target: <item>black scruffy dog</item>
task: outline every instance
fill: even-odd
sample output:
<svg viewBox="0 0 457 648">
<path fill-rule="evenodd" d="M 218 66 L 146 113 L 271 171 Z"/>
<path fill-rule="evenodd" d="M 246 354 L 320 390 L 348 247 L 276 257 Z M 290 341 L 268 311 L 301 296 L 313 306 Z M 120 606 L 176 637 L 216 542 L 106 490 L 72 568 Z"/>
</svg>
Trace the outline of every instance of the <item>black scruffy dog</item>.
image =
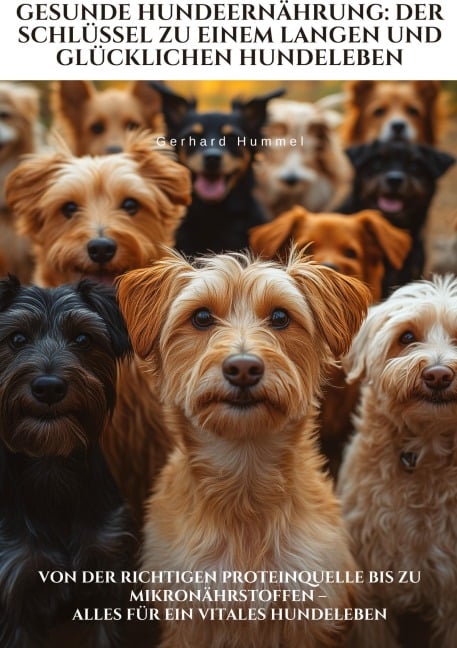
<svg viewBox="0 0 457 648">
<path fill-rule="evenodd" d="M 77 287 L 63 286 L 52 289 L 21 286 L 14 277 L 0 281 L 0 647 L 5 648 L 31 648 L 55 645 L 53 638 L 77 612 L 84 618 L 85 609 L 117 608 L 124 594 L 120 584 L 82 584 L 82 570 L 115 571 L 131 567 L 130 561 L 134 548 L 126 510 L 100 450 L 99 438 L 115 404 L 116 362 L 131 352 L 128 334 L 111 288 L 83 281 Z M 88 648 L 106 648 L 118 645 L 118 623 L 104 620 L 88 624 L 68 623 L 72 639 L 81 630 L 85 638 L 77 644 Z M 49 574 L 56 571 L 76 576 L 76 582 L 57 583 Z M 59 646 L 71 645 L 68 640 L 61 639 Z"/>
<path fill-rule="evenodd" d="M 282 89 L 246 102 L 233 100 L 231 113 L 210 112 L 206 113 L 197 112 L 196 100 L 188 101 L 162 84 L 151 82 L 152 86 L 161 93 L 163 101 L 162 108 L 167 128 L 167 138 L 177 152 L 179 161 L 191 170 L 193 178 L 193 198 L 186 217 L 177 233 L 176 248 L 188 255 L 195 256 L 209 252 L 218 253 L 248 248 L 248 229 L 267 220 L 264 210 L 252 194 L 254 183 L 252 164 L 254 156 L 261 142 L 261 129 L 265 121 L 268 101 L 284 93 Z"/>
<path fill-rule="evenodd" d="M 405 284 L 422 276 L 425 260 L 422 231 L 430 204 L 436 189 L 437 181 L 456 160 L 450 155 L 437 150 L 432 147 L 399 140 L 377 141 L 363 145 L 351 147 L 346 151 L 355 169 L 355 175 L 352 193 L 341 209 L 346 213 L 352 213 L 365 209 L 377 209 L 394 225 L 407 231 L 412 235 L 413 243 L 412 249 L 401 270 L 396 270 L 387 264 L 384 282 L 384 297 L 389 293 L 391 287 Z"/>
</svg>

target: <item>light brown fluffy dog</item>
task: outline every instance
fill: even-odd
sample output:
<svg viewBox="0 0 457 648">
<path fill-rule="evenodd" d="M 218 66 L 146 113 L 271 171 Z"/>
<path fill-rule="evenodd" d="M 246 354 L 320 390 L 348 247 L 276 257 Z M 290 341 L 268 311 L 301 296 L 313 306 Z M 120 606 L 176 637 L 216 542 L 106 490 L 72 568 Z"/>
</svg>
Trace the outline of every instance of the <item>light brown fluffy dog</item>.
<svg viewBox="0 0 457 648">
<path fill-rule="evenodd" d="M 37 262 L 35 280 L 39 285 L 55 286 L 87 277 L 109 283 L 120 274 L 130 269 L 143 266 L 161 254 L 160 245 L 173 245 L 174 233 L 183 215 L 184 205 L 189 203 L 191 190 L 189 172 L 164 154 L 153 150 L 153 136 L 138 136 L 132 138 L 125 153 L 101 157 L 75 157 L 68 152 L 56 152 L 33 156 L 22 162 L 10 176 L 7 183 L 8 200 L 18 219 L 19 228 L 33 241 Z M 118 378 L 117 403 L 112 421 L 106 432 L 104 446 L 111 469 L 137 516 L 140 520 L 143 501 L 152 483 L 153 476 L 164 460 L 169 448 L 169 438 L 164 434 L 154 379 L 136 358 L 132 364 L 122 364 Z"/>
<path fill-rule="evenodd" d="M 5 197 L 4 188 L 6 177 L 17 165 L 24 154 L 35 152 L 39 143 L 39 93 L 34 87 L 12 83 L 2 82 L 0 86 L 0 253 L 2 260 L 0 267 L 0 275 L 9 272 L 14 274 L 24 283 L 29 282 L 33 268 L 32 257 L 29 243 L 25 238 L 18 235 L 14 225 L 14 217 L 7 208 Z"/>
<path fill-rule="evenodd" d="M 160 114 L 161 106 L 160 95 L 145 81 L 131 82 L 123 89 L 113 87 L 98 91 L 91 81 L 66 80 L 56 82 L 52 85 L 51 100 L 51 107 L 56 128 L 63 133 L 75 155 L 102 155 L 121 152 L 124 148 L 130 131 L 140 129 L 156 130 L 161 124 Z"/>
<path fill-rule="evenodd" d="M 278 99 L 269 102 L 267 123 L 264 129 L 265 144 L 262 148 L 255 166 L 257 185 L 257 195 L 273 217 L 295 205 L 301 205 L 315 211 L 329 208 L 341 200 L 352 175 L 352 168 L 343 151 L 336 128 L 341 119 L 337 113 L 322 106 L 318 102 L 314 104 Z"/>
<path fill-rule="evenodd" d="M 396 616 L 415 612 L 431 624 L 433 639 L 431 645 L 441 648 L 454 648 L 457 644 L 457 620 L 455 604 L 457 593 L 457 523 L 455 511 L 457 495 L 457 455 L 456 432 L 457 408 L 457 279 L 449 275 L 429 281 L 417 282 L 401 287 L 385 302 L 372 308 L 346 359 L 350 380 L 363 377 L 364 383 L 359 414 L 356 420 L 356 433 L 348 450 L 340 473 L 339 486 L 347 526 L 352 536 L 353 548 L 362 569 L 394 573 L 393 581 L 367 585 L 367 604 L 388 608 L 389 623 L 356 624 L 360 635 L 356 645 L 373 648 L 394 648 L 399 645 Z M 400 582 L 402 569 L 408 571 L 404 582 Z M 409 571 L 415 572 L 414 579 L 419 582 L 411 582 Z"/>
<path fill-rule="evenodd" d="M 180 441 L 162 473 L 148 508 L 142 566 L 146 570 L 205 570 L 218 574 L 213 589 L 249 589 L 248 581 L 223 585 L 222 570 L 282 570 L 289 573 L 304 570 L 345 570 L 353 567 L 330 482 L 323 474 L 314 436 L 314 407 L 325 364 L 347 348 L 364 315 L 369 294 L 360 282 L 294 257 L 286 267 L 233 254 L 199 260 L 195 268 L 178 256 L 169 256 L 147 269 L 130 272 L 119 279 L 119 299 L 137 354 L 149 359 L 160 377 L 162 401 L 167 407 L 169 425 Z M 347 626 L 340 621 L 302 621 L 278 623 L 271 620 L 272 603 L 223 603 L 229 615 L 222 622 L 202 620 L 195 606 L 193 620 L 164 624 L 161 648 L 280 648 L 340 646 Z M 351 606 L 351 586 L 328 584 L 322 585 L 326 608 Z M 265 607 L 265 621 L 227 621 L 240 607 L 245 619 L 250 607 L 260 619 Z M 297 612 L 308 604 L 288 602 L 281 605 Z M 288 589 L 288 585 L 265 582 L 261 588 Z M 204 586 L 196 583 L 185 586 L 203 592 Z M 208 608 L 221 607 L 220 603 L 204 603 Z M 320 606 L 323 599 L 316 599 L 311 607 Z M 182 588 L 181 584 L 170 584 L 171 589 Z"/>
<path fill-rule="evenodd" d="M 443 96 L 440 81 L 367 81 L 359 80 L 346 83 L 347 101 L 346 118 L 342 127 L 342 136 L 347 145 L 364 143 L 374 140 L 404 139 L 409 141 L 436 145 L 444 120 Z"/>
<path fill-rule="evenodd" d="M 393 226 L 376 211 L 366 210 L 349 216 L 335 213 L 313 214 L 301 207 L 295 207 L 271 222 L 252 229 L 250 233 L 250 243 L 254 252 L 270 259 L 276 257 L 285 258 L 292 242 L 300 249 L 305 249 L 317 263 L 325 265 L 347 276 L 355 277 L 365 282 L 369 288 L 374 302 L 381 299 L 384 262 L 386 257 L 396 269 L 401 267 L 411 247 L 411 238 L 406 232 Z M 357 384 L 347 385 L 344 370 L 338 367 L 330 367 L 320 415 L 320 431 L 322 448 L 328 459 L 331 472 L 336 475 L 340 464 L 343 447 L 352 429 L 351 416 L 357 401 L 359 390 Z"/>
</svg>

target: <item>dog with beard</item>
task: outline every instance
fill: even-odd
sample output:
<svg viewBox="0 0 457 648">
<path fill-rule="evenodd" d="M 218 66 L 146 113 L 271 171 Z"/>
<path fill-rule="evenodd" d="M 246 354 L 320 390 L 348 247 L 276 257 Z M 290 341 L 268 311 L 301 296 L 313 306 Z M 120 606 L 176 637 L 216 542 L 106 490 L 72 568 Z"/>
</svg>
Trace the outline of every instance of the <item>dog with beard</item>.
<svg viewBox="0 0 457 648">
<path fill-rule="evenodd" d="M 126 273 L 118 280 L 118 296 L 135 350 L 159 376 L 168 425 L 177 439 L 177 446 L 163 470 L 148 505 L 141 569 L 215 573 L 217 581 L 210 586 L 219 592 L 231 589 L 233 598 L 224 602 L 223 618 L 208 620 L 222 606 L 216 602 L 197 602 L 208 586 L 200 582 L 167 584 L 171 591 L 185 587 L 190 590 L 184 606 L 195 612 L 191 620 L 163 624 L 162 648 L 225 648 L 340 647 L 348 627 L 348 618 L 306 621 L 308 605 L 302 595 L 308 586 L 299 585 L 299 600 L 281 598 L 291 620 L 279 622 L 272 599 L 242 599 L 243 593 L 250 588 L 248 580 L 223 583 L 224 570 L 249 573 L 350 570 L 354 567 L 330 479 L 322 470 L 322 459 L 318 451 L 315 425 L 316 403 L 327 364 L 347 349 L 366 312 L 369 294 L 362 282 L 304 260 L 300 255 L 292 256 L 287 266 L 251 259 L 241 254 L 220 255 L 199 259 L 192 265 L 178 255 L 170 255 L 147 268 Z M 355 590 L 348 584 L 323 583 L 311 607 L 324 607 L 351 608 Z M 285 582 L 262 581 L 262 588 L 288 596 Z M 182 606 L 175 597 L 164 606 L 179 610 Z"/>
<path fill-rule="evenodd" d="M 190 172 L 162 150 L 154 150 L 154 136 L 140 133 L 132 136 L 124 152 L 107 156 L 89 157 L 75 157 L 68 151 L 57 151 L 44 155 L 31 156 L 22 162 L 8 179 L 7 196 L 21 231 L 32 239 L 36 258 L 35 283 L 44 286 L 56 286 L 86 278 L 107 284 L 127 270 L 144 266 L 161 255 L 161 245 L 173 245 L 175 231 L 184 213 L 185 206 L 190 200 Z M 131 363 L 122 362 L 118 377 L 117 402 L 112 421 L 103 435 L 103 448 L 116 481 L 130 504 L 135 520 L 141 525 L 144 501 L 153 481 L 153 477 L 162 466 L 172 442 L 164 431 L 155 381 L 137 357 Z"/>
<path fill-rule="evenodd" d="M 114 622 L 70 623 L 79 608 L 107 607 L 116 608 L 124 603 L 120 582 L 87 585 L 80 582 L 82 569 L 116 573 L 132 567 L 134 547 L 127 511 L 100 449 L 100 437 L 114 407 L 116 394 L 116 364 L 131 353 L 129 338 L 112 289 L 85 281 L 77 285 L 48 289 L 21 286 L 16 278 L 0 280 L 0 642 L 3 648 L 34 648 L 39 646 L 70 645 L 75 636 L 88 648 L 111 648 L 118 645 L 119 624 Z M 56 570 L 78 575 L 74 581 L 53 582 L 50 573 Z M 62 643 L 53 643 L 57 635 Z"/>
<path fill-rule="evenodd" d="M 344 362 L 350 380 L 363 379 L 361 403 L 355 422 L 356 433 L 347 451 L 340 474 L 338 487 L 347 527 L 352 537 L 352 548 L 362 570 L 392 572 L 395 578 L 365 585 L 366 605 L 387 608 L 388 622 L 357 623 L 355 646 L 377 648 L 432 646 L 451 648 L 457 645 L 457 617 L 455 611 L 457 588 L 457 519 L 455 513 L 457 494 L 457 455 L 456 432 L 457 408 L 457 280 L 452 274 L 426 281 L 414 282 L 395 291 L 385 302 L 372 307 Z M 416 633 L 408 637 L 401 633 L 403 625 L 414 614 Z M 432 641 L 427 644 L 416 632 L 421 623 L 431 633 Z M 402 570 L 409 576 L 401 581 Z M 413 582 L 409 575 L 414 572 Z"/>
<path fill-rule="evenodd" d="M 423 229 L 426 222 L 429 207 L 437 187 L 437 181 L 449 168 L 455 162 L 455 158 L 449 154 L 428 146 L 404 141 L 375 141 L 371 143 L 352 147 L 346 151 L 355 169 L 355 175 L 351 194 L 339 210 L 349 214 L 364 209 L 378 209 L 391 224 L 409 232 L 412 238 L 412 248 L 401 269 L 395 269 L 392 265 L 387 266 L 383 286 L 383 296 L 387 296 L 393 288 L 422 277 L 425 263 L 425 255 L 423 239 Z"/>
<path fill-rule="evenodd" d="M 239 251 L 248 247 L 248 229 L 267 221 L 267 214 L 254 194 L 255 183 L 253 161 L 261 142 L 261 129 L 267 118 L 267 105 L 270 100 L 283 94 L 284 90 L 278 90 L 267 95 L 246 101 L 233 100 L 231 112 L 197 112 L 197 100 L 187 100 L 160 83 L 151 82 L 154 88 L 160 92 L 163 100 L 162 107 L 167 133 L 167 140 L 176 150 L 179 161 L 192 171 L 193 185 L 192 202 L 177 233 L 175 248 L 190 256 L 195 256 L 209 252 Z"/>
</svg>

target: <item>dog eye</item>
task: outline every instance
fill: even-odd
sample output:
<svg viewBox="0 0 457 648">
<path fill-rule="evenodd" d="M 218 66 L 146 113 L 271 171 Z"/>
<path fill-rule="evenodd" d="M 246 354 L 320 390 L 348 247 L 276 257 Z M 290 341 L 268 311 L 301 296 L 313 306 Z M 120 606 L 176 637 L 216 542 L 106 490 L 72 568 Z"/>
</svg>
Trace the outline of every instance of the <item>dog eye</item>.
<svg viewBox="0 0 457 648">
<path fill-rule="evenodd" d="M 91 337 L 87 334 L 81 333 L 75 337 L 74 341 L 77 346 L 81 349 L 86 350 L 90 348 L 92 344 L 92 341 Z"/>
<path fill-rule="evenodd" d="M 406 109 L 407 114 L 408 114 L 411 116 L 416 117 L 420 115 L 419 110 L 414 106 L 408 106 Z"/>
<path fill-rule="evenodd" d="M 206 308 L 202 308 L 195 311 L 191 317 L 191 321 L 193 326 L 198 329 L 205 329 L 213 325 L 215 321 L 213 316 L 210 311 Z"/>
<path fill-rule="evenodd" d="M 23 334 L 19 332 L 14 332 L 10 337 L 10 343 L 12 347 L 16 349 L 20 349 L 24 347 L 27 343 L 28 342 L 27 337 Z"/>
<path fill-rule="evenodd" d="M 127 198 L 122 202 L 121 206 L 121 210 L 122 209 L 128 213 L 129 215 L 134 216 L 138 211 L 140 207 L 140 205 L 138 201 L 132 198 Z"/>
<path fill-rule="evenodd" d="M 386 113 L 386 109 L 383 107 L 379 107 L 373 111 L 373 116 L 376 117 L 381 117 Z"/>
<path fill-rule="evenodd" d="M 274 309 L 271 314 L 270 319 L 272 327 L 278 329 L 283 329 L 287 327 L 290 322 L 290 318 L 288 314 L 285 310 L 279 309 Z"/>
<path fill-rule="evenodd" d="M 139 128 L 140 126 L 140 124 L 138 122 L 131 120 L 127 122 L 125 127 L 126 127 L 127 130 L 135 130 Z"/>
<path fill-rule="evenodd" d="M 401 344 L 406 346 L 411 344 L 417 341 L 416 337 L 412 331 L 406 331 L 400 336 L 399 341 Z"/>
<path fill-rule="evenodd" d="M 91 132 L 96 135 L 104 133 L 105 127 L 103 123 L 104 122 L 94 122 L 90 127 Z"/>
<path fill-rule="evenodd" d="M 357 258 L 357 251 L 352 248 L 349 247 L 345 249 L 343 253 L 346 258 L 355 259 Z"/>
<path fill-rule="evenodd" d="M 6 120 L 10 118 L 11 114 L 5 111 L 1 111 L 0 114 L 0 119 L 2 120 Z"/>
<path fill-rule="evenodd" d="M 78 205 L 74 202 L 67 202 L 62 206 L 61 210 L 63 214 L 67 219 L 71 219 L 74 214 L 78 211 Z"/>
</svg>

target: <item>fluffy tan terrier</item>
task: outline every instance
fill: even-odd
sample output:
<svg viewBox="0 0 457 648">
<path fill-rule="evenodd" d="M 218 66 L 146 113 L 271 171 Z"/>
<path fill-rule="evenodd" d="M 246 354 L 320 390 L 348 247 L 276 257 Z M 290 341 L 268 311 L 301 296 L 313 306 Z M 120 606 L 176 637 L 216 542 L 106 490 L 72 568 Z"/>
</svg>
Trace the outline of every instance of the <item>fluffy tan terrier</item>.
<svg viewBox="0 0 457 648">
<path fill-rule="evenodd" d="M 369 604 L 389 608 L 389 622 L 356 624 L 360 636 L 356 645 L 373 648 L 391 648 L 401 645 L 397 617 L 414 612 L 430 624 L 434 641 L 430 645 L 449 648 L 457 646 L 457 619 L 455 608 L 457 589 L 457 526 L 455 508 L 457 493 L 457 455 L 456 432 L 457 410 L 457 349 L 455 344 L 457 329 L 457 279 L 449 275 L 428 281 L 412 283 L 399 289 L 385 302 L 372 308 L 346 359 L 350 379 L 365 377 L 359 414 L 356 420 L 356 433 L 348 450 L 340 473 L 339 484 L 347 527 L 351 534 L 354 552 L 364 571 L 374 570 L 393 573 L 393 581 L 366 585 Z"/>
<path fill-rule="evenodd" d="M 17 217 L 20 230 L 32 240 L 37 262 L 34 282 L 44 286 L 56 286 L 86 278 L 108 283 L 127 270 L 144 266 L 161 254 L 160 245 L 173 245 L 175 231 L 184 213 L 184 207 L 190 200 L 190 179 L 188 170 L 161 152 L 153 150 L 153 137 L 139 134 L 133 137 L 124 153 L 108 156 L 76 158 L 67 151 L 32 156 L 22 162 L 10 176 L 7 183 L 7 198 Z M 143 363 L 136 358 L 132 364 L 123 363 L 118 374 L 117 403 L 111 424 L 107 429 L 103 443 L 112 472 L 131 505 L 138 521 L 141 517 L 142 507 L 156 471 L 161 466 L 170 447 L 168 437 L 164 434 L 154 378 L 144 368 Z"/>
<path fill-rule="evenodd" d="M 199 260 L 194 268 L 177 255 L 162 259 L 149 268 L 128 273 L 119 279 L 119 299 L 137 354 L 150 359 L 160 378 L 162 402 L 167 406 L 168 424 L 179 441 L 160 477 L 148 507 L 142 565 L 144 570 L 213 571 L 221 577 L 222 570 L 282 570 L 286 572 L 353 569 L 353 563 L 330 482 L 323 472 L 315 438 L 314 409 L 326 363 L 347 349 L 364 316 L 369 296 L 363 284 L 295 256 L 286 268 L 272 262 L 253 261 L 235 253 Z M 195 612 L 191 621 L 164 624 L 161 648 L 280 648 L 340 646 L 348 624 L 342 621 L 294 621 L 279 623 L 270 619 L 272 605 L 258 602 L 202 604 L 248 615 L 248 608 L 267 607 L 265 621 L 207 622 L 197 612 L 202 603 L 189 603 Z M 346 608 L 352 604 L 350 585 L 325 584 L 322 593 L 327 598 L 314 600 L 311 607 Z M 283 604 L 292 612 L 309 607 L 306 602 L 288 602 Z M 288 585 L 264 583 L 264 588 L 287 589 Z M 213 587 L 220 590 L 231 588 L 219 580 Z M 235 590 L 249 588 L 247 580 L 235 586 Z M 197 590 L 204 587 L 195 583 L 187 587 Z"/>
</svg>

